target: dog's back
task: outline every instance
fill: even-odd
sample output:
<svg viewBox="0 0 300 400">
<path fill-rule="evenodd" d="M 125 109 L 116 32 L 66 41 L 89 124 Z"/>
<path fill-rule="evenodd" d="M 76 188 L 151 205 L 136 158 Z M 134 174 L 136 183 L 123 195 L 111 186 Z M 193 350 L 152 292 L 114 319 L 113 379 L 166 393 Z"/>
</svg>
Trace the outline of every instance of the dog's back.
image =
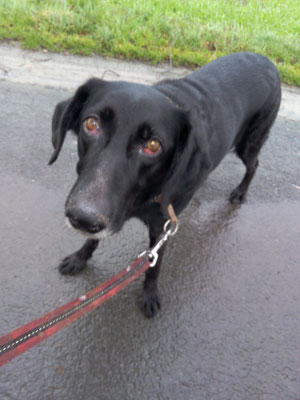
<svg viewBox="0 0 300 400">
<path fill-rule="evenodd" d="M 267 58 L 259 54 L 249 53 L 238 53 L 222 57 L 193 72 L 182 79 L 164 81 L 158 84 L 157 88 L 169 97 L 180 107 L 188 111 L 193 125 L 198 129 L 195 133 L 198 138 L 200 147 L 206 146 L 207 152 L 211 152 L 211 169 L 215 168 L 226 153 L 238 143 L 246 132 L 253 131 L 253 125 L 257 125 L 259 120 L 261 128 L 265 125 L 264 130 L 269 130 L 276 117 L 281 102 L 281 93 L 280 76 L 274 64 Z"/>
<path fill-rule="evenodd" d="M 184 106 L 190 103 L 190 99 L 193 98 L 195 103 L 204 96 L 206 101 L 212 100 L 211 104 L 217 100 L 226 104 L 231 103 L 239 103 L 242 112 L 242 106 L 250 113 L 251 111 L 261 107 L 267 99 L 269 95 L 273 93 L 276 98 L 280 92 L 280 76 L 275 66 L 269 59 L 262 55 L 253 53 L 236 53 L 219 58 L 200 68 L 183 78 L 178 80 L 166 80 L 158 84 L 158 88 L 168 90 L 169 93 L 179 105 Z M 188 98 L 188 102 L 184 101 Z"/>
</svg>

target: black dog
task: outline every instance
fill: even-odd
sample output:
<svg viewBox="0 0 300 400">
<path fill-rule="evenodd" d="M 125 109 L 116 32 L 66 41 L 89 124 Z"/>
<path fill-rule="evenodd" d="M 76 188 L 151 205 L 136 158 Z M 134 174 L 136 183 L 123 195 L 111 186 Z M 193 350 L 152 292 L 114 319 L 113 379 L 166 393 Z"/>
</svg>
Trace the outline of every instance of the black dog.
<svg viewBox="0 0 300 400">
<path fill-rule="evenodd" d="M 249 53 L 240 53 L 219 58 L 182 79 L 166 80 L 152 86 L 123 82 L 109 82 L 98 79 L 91 79 L 79 88 L 73 97 L 58 104 L 55 110 L 52 123 L 52 142 L 55 150 L 49 162 L 53 164 L 61 150 L 67 130 L 73 130 L 78 137 L 78 148 L 79 160 L 77 166 L 78 178 L 66 201 L 65 212 L 70 224 L 88 237 L 83 247 L 63 260 L 59 267 L 61 274 L 72 274 L 81 271 L 97 246 L 102 232 L 118 232 L 128 218 L 137 217 L 148 226 L 151 248 L 157 240 L 167 218 L 166 209 L 171 202 L 177 215 L 186 207 L 198 187 L 229 151 L 233 149 L 246 166 L 246 175 L 230 196 L 230 201 L 234 203 L 242 202 L 258 165 L 258 154 L 276 117 L 280 105 L 281 95 L 280 77 L 275 67 L 265 56 Z M 161 248 L 158 264 L 146 272 L 143 295 L 144 312 L 149 317 L 154 316 L 160 307 L 157 291 L 157 281 L 163 252 Z M 159 203 L 153 199 L 159 195 L 161 199 Z"/>
</svg>

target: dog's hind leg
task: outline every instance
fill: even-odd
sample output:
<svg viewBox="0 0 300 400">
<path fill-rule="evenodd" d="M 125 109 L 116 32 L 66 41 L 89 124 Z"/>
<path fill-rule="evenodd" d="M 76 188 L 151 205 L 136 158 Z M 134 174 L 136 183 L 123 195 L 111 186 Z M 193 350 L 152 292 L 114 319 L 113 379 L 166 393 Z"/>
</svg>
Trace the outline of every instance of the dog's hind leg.
<svg viewBox="0 0 300 400">
<path fill-rule="evenodd" d="M 88 239 L 80 249 L 63 259 L 59 266 L 59 271 L 63 274 L 74 274 L 78 273 L 84 269 L 87 265 L 87 260 L 91 258 L 94 251 L 98 247 L 99 240 Z"/>
<path fill-rule="evenodd" d="M 238 156 L 243 162 L 246 167 L 246 172 L 241 182 L 230 195 L 229 199 L 231 203 L 238 204 L 245 201 L 249 186 L 254 176 L 259 163 L 258 158 L 259 153 L 268 136 L 269 132 L 278 112 L 279 102 L 278 105 L 274 107 L 271 113 L 266 118 L 264 110 L 263 110 L 253 117 L 241 136 L 240 140 L 235 144 L 235 151 Z"/>
<path fill-rule="evenodd" d="M 249 159 L 245 159 L 241 158 L 244 163 L 246 167 L 246 172 L 242 181 L 231 193 L 229 198 L 230 202 L 234 204 L 238 204 L 243 202 L 245 201 L 247 192 L 250 184 L 254 176 L 259 163 L 258 159 L 257 158 Z"/>
</svg>

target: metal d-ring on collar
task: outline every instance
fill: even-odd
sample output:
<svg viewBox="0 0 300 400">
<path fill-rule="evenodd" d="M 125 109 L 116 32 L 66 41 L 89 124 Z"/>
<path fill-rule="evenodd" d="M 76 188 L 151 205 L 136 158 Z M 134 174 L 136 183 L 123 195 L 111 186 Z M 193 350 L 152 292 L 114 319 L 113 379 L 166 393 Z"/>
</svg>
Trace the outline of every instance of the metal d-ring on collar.
<svg viewBox="0 0 300 400">
<path fill-rule="evenodd" d="M 145 251 L 141 254 L 138 256 L 140 257 L 144 256 L 146 254 L 151 262 L 150 267 L 154 267 L 156 264 L 159 257 L 159 256 L 158 252 L 163 245 L 168 241 L 169 237 L 170 237 L 174 236 L 177 232 L 179 227 L 179 222 L 175 215 L 175 220 L 172 221 L 173 218 L 168 219 L 164 225 L 164 234 L 161 238 L 155 245 L 151 250 Z M 174 212 L 173 208 L 172 206 L 173 214 Z"/>
</svg>

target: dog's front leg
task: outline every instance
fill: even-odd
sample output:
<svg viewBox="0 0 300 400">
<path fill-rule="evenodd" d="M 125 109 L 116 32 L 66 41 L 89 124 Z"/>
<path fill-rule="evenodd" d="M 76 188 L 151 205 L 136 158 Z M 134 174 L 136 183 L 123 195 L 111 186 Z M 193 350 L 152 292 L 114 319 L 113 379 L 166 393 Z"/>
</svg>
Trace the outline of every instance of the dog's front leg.
<svg viewBox="0 0 300 400">
<path fill-rule="evenodd" d="M 63 259 L 59 266 L 59 271 L 63 274 L 74 274 L 78 273 L 82 270 L 87 266 L 87 260 L 91 258 L 94 251 L 98 247 L 99 240 L 88 239 L 80 249 Z"/>
<path fill-rule="evenodd" d="M 145 274 L 145 278 L 143 292 L 143 310 L 145 315 L 149 318 L 155 317 L 161 306 L 157 290 L 157 281 L 163 256 L 164 250 L 167 245 L 163 245 L 158 252 L 159 257 L 155 266 L 148 269 Z M 158 239 L 162 232 L 162 230 L 156 230 L 149 228 L 150 244 L 150 249 L 157 243 Z"/>
</svg>

